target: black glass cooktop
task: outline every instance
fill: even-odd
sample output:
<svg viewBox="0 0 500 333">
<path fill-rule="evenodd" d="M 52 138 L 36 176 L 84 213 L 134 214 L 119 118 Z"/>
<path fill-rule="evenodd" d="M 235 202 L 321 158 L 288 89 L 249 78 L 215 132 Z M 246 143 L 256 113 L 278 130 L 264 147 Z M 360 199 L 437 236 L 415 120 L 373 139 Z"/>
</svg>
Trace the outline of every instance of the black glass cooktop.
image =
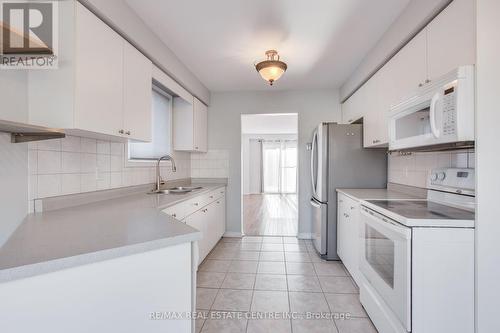
<svg viewBox="0 0 500 333">
<path fill-rule="evenodd" d="M 409 219 L 437 219 L 460 220 L 474 220 L 475 217 L 473 212 L 468 211 L 440 204 L 431 201 L 421 200 L 366 200 L 370 203 Z"/>
</svg>

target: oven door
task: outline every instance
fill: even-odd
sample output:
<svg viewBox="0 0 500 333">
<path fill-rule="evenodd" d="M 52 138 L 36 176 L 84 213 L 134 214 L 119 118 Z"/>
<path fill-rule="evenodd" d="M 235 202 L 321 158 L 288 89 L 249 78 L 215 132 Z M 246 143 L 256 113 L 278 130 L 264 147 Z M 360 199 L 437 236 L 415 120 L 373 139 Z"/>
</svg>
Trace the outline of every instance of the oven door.
<svg viewBox="0 0 500 333">
<path fill-rule="evenodd" d="M 411 228 L 406 227 L 374 211 L 363 206 L 361 210 L 361 236 L 362 234 L 360 261 L 360 270 L 370 285 L 393 312 L 407 331 L 411 331 Z"/>
</svg>

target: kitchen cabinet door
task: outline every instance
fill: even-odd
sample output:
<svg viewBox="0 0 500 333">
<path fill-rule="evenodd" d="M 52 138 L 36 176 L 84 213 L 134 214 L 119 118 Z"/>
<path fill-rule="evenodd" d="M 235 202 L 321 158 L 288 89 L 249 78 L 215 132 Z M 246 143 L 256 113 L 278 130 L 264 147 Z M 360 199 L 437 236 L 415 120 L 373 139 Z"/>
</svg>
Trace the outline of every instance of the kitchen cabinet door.
<svg viewBox="0 0 500 333">
<path fill-rule="evenodd" d="M 196 98 L 193 97 L 193 101 L 186 101 L 179 97 L 174 98 L 173 108 L 174 112 L 173 123 L 174 121 L 174 149 L 179 151 L 200 152 L 207 152 L 208 146 L 207 128 L 208 126 L 208 109 L 203 103 Z"/>
<path fill-rule="evenodd" d="M 226 226 L 226 207 L 225 196 L 224 196 L 216 200 L 217 218 L 217 223 L 216 227 L 217 241 L 218 242 L 223 235 L 224 235 Z"/>
<path fill-rule="evenodd" d="M 338 196 L 337 209 L 337 253 L 342 261 L 344 262 L 344 266 L 347 259 L 347 253 L 348 251 L 347 246 L 348 242 L 347 231 L 347 225 L 345 209 L 345 196 L 339 192 Z"/>
<path fill-rule="evenodd" d="M 123 70 L 123 130 L 128 138 L 141 141 L 151 141 L 152 137 L 152 62 L 147 58 L 128 42 L 124 41 L 123 56 L 124 63 Z"/>
<path fill-rule="evenodd" d="M 364 85 L 359 89 L 347 100 L 342 104 L 342 122 L 346 124 L 352 123 L 358 120 L 364 116 L 365 109 L 364 108 L 364 100 L 366 91 Z"/>
<path fill-rule="evenodd" d="M 346 233 L 347 235 L 347 268 L 357 283 L 359 283 L 358 279 L 359 273 L 359 250 L 360 246 L 358 234 L 359 234 L 358 226 L 359 224 L 359 216 L 358 218 L 359 210 L 359 206 L 358 202 L 352 199 L 348 198 L 346 203 L 345 210 L 347 217 L 347 229 Z"/>
<path fill-rule="evenodd" d="M 206 256 L 208 252 L 207 236 L 206 219 L 206 214 L 203 210 L 199 210 L 186 218 L 186 224 L 196 229 L 202 233 L 202 237 L 198 242 L 199 260 L 198 264 L 202 262 Z"/>
<path fill-rule="evenodd" d="M 470 0 L 454 0 L 427 26 L 428 56 L 428 77 L 431 81 L 445 74 L 462 65 L 466 65 L 475 64 L 475 2 Z"/>
<path fill-rule="evenodd" d="M 76 19 L 75 36 L 76 46 L 75 75 L 76 79 L 75 86 L 75 128 L 110 135 L 119 135 L 123 125 L 122 117 L 123 113 L 123 51 L 124 39 L 82 5 L 76 4 Z"/>
<path fill-rule="evenodd" d="M 426 31 L 424 30 L 417 35 L 392 58 L 388 63 L 391 68 L 392 78 L 389 88 L 392 92 L 391 96 L 390 105 L 398 103 L 409 96 L 416 93 L 420 85 L 424 84 L 427 77 L 426 50 Z"/>
<path fill-rule="evenodd" d="M 194 98 L 193 107 L 193 131 L 194 151 L 201 152 L 207 152 L 208 146 L 208 134 L 207 130 L 208 124 L 208 111 L 207 107 L 200 101 L 196 98 Z"/>
<path fill-rule="evenodd" d="M 358 222 L 358 202 L 340 193 L 338 195 L 338 208 L 337 235 L 338 235 L 337 242 L 337 252 L 344 265 L 355 279 L 356 280 L 359 275 L 358 260 L 359 251 Z"/>
<path fill-rule="evenodd" d="M 390 96 L 387 88 L 390 84 L 390 79 L 384 67 L 377 72 L 366 84 L 367 93 L 365 98 L 366 104 L 366 111 L 363 120 L 363 130 L 364 146 L 365 148 L 376 147 L 382 147 L 388 145 L 388 116 L 390 108 L 389 102 Z"/>
</svg>

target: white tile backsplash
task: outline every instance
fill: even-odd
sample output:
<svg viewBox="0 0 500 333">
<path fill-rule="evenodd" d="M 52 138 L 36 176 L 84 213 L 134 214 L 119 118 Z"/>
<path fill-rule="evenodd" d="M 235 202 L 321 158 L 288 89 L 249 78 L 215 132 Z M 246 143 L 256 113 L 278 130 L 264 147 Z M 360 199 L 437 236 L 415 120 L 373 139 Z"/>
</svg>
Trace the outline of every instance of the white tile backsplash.
<svg viewBox="0 0 500 333">
<path fill-rule="evenodd" d="M 52 151 L 38 150 L 38 154 L 37 165 L 38 174 L 57 174 L 61 172 L 61 151 Z"/>
<path fill-rule="evenodd" d="M 78 152 L 78 154 L 81 150 L 81 139 L 80 137 L 70 136 L 66 136 L 61 142 L 62 147 L 62 151 L 69 152 Z"/>
<path fill-rule="evenodd" d="M 97 155 L 97 168 L 99 171 L 100 172 L 110 172 L 111 168 L 110 167 L 110 155 L 98 154 Z"/>
<path fill-rule="evenodd" d="M 81 191 L 81 174 L 62 174 L 61 177 L 61 194 L 69 194 L 80 193 Z"/>
<path fill-rule="evenodd" d="M 388 165 L 388 178 L 389 182 L 400 184 L 425 188 L 427 187 L 427 180 L 432 169 L 449 167 L 464 168 L 475 168 L 475 154 L 473 150 L 456 150 L 458 151 L 440 152 L 415 152 L 415 153 L 399 155 L 395 153 L 389 156 Z"/>
<path fill-rule="evenodd" d="M 95 173 L 97 166 L 97 154 L 87 153 L 81 153 L 81 172 L 84 173 Z"/>
<path fill-rule="evenodd" d="M 81 138 L 81 152 L 84 153 L 97 153 L 97 140 L 88 138 Z"/>
<path fill-rule="evenodd" d="M 69 174 L 75 173 L 79 173 L 81 172 L 81 168 L 80 153 L 72 152 L 64 152 L 63 150 L 62 155 L 62 173 Z"/>
<path fill-rule="evenodd" d="M 229 175 L 229 152 L 226 150 L 210 150 L 206 153 L 195 153 L 191 154 L 191 176 L 195 178 L 227 178 Z"/>
<path fill-rule="evenodd" d="M 125 144 L 74 136 L 68 136 L 62 139 L 40 141 L 28 144 L 28 159 L 29 175 L 29 200 L 47 197 L 85 192 L 152 183 L 155 181 L 155 168 L 153 163 L 127 163 L 125 156 Z M 167 180 L 187 178 L 191 177 L 191 159 L 189 153 L 181 152 L 172 152 L 173 157 L 176 161 L 177 172 L 173 173 L 170 166 L 170 162 L 162 162 L 162 177 Z"/>
<path fill-rule="evenodd" d="M 47 175 L 38 175 L 37 182 L 37 198 L 56 196 L 61 194 L 61 175 L 59 174 Z"/>
<path fill-rule="evenodd" d="M 100 154 L 110 154 L 110 142 L 108 141 L 104 141 L 101 140 L 97 141 L 97 153 Z"/>
</svg>

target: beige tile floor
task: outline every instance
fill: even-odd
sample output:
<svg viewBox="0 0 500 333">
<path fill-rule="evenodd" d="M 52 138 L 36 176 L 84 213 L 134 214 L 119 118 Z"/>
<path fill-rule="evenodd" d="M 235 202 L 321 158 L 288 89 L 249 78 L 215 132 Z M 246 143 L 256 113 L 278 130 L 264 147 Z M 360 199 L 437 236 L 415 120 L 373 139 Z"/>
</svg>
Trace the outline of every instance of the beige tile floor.
<svg viewBox="0 0 500 333">
<path fill-rule="evenodd" d="M 316 333 L 377 333 L 359 301 L 358 289 L 341 262 L 323 261 L 318 257 L 309 241 L 299 240 L 294 237 L 248 236 L 243 238 L 223 238 L 210 253 L 199 268 L 197 282 L 197 310 L 205 315 L 196 320 L 196 332 L 216 333 L 236 333 L 240 332 L 257 333 L 263 332 L 282 333 Z M 289 313 L 293 318 L 255 318 L 255 315 Z M 311 315 L 321 317 L 310 319 Z"/>
</svg>

